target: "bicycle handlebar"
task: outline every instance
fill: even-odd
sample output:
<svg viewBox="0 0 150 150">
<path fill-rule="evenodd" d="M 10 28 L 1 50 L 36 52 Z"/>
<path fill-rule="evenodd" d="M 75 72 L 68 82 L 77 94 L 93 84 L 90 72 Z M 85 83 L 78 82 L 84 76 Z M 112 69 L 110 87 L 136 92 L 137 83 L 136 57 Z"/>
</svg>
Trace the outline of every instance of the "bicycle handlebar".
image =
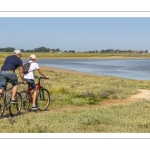
<svg viewBox="0 0 150 150">
<path fill-rule="evenodd" d="M 40 81 L 42 79 L 48 79 L 46 77 L 40 76 L 41 77 L 35 76 L 35 78 L 36 78 Z M 26 84 L 23 82 L 18 82 L 18 84 Z M 12 87 L 11 86 L 11 88 L 12 88 Z"/>
<path fill-rule="evenodd" d="M 48 79 L 46 77 L 40 76 L 41 77 L 36 76 L 34 77 L 40 81 L 42 79 Z"/>
</svg>

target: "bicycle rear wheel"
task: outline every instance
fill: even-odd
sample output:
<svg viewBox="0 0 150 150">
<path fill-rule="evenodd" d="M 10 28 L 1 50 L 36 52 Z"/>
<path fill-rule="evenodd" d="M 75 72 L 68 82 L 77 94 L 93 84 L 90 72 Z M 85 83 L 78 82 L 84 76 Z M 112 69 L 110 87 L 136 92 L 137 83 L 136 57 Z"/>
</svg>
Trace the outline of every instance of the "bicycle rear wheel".
<svg viewBox="0 0 150 150">
<path fill-rule="evenodd" d="M 17 91 L 15 98 L 18 102 L 17 104 L 10 104 L 9 108 L 9 112 L 12 117 L 15 116 L 20 115 L 21 114 L 22 102 L 22 98 L 20 93 L 18 92 Z"/>
<path fill-rule="evenodd" d="M 26 92 L 28 91 L 21 91 L 20 93 L 22 97 L 22 108 L 27 111 L 28 109 L 29 111 L 30 101 L 30 97 L 28 93 Z"/>
<path fill-rule="evenodd" d="M 37 95 L 37 105 L 39 106 L 39 110 L 43 111 L 47 109 L 49 107 L 50 103 L 50 94 L 47 89 L 42 88 L 42 90 L 41 88 Z"/>
<path fill-rule="evenodd" d="M 0 116 L 3 116 L 5 107 L 5 94 L 1 94 L 0 97 Z"/>
</svg>

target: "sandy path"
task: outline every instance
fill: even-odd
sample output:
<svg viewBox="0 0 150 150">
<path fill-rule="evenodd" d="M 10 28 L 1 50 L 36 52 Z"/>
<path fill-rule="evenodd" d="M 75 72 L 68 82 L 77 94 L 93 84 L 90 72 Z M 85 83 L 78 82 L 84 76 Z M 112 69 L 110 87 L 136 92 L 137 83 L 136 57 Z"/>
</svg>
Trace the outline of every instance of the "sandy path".
<svg viewBox="0 0 150 150">
<path fill-rule="evenodd" d="M 136 89 L 140 92 L 138 94 L 132 95 L 125 99 L 118 99 L 106 100 L 101 102 L 97 105 L 93 105 L 81 106 L 69 106 L 54 108 L 50 108 L 46 111 L 41 111 L 37 113 L 44 113 L 46 114 L 54 112 L 54 113 L 59 111 L 60 112 L 74 111 L 79 110 L 86 110 L 92 108 L 106 108 L 112 106 L 121 105 L 125 105 L 130 104 L 136 102 L 147 100 L 150 100 L 150 90 L 140 89 Z M 25 111 L 24 111 L 23 110 L 22 115 L 25 114 L 30 113 Z M 7 115 L 4 115 L 3 118 L 7 118 L 9 117 L 8 113 Z"/>
<path fill-rule="evenodd" d="M 106 100 L 101 102 L 97 105 L 91 105 L 80 107 L 82 106 L 70 106 L 51 109 L 49 110 L 53 112 L 54 111 L 66 111 L 77 110 L 93 108 L 104 108 L 112 106 L 120 105 L 124 105 L 140 101 L 146 100 L 150 100 L 150 90 L 140 89 L 136 89 L 140 92 L 138 94 L 132 95 L 125 99 L 118 99 Z"/>
<path fill-rule="evenodd" d="M 116 105 L 123 105 L 135 102 L 146 100 L 150 100 L 150 90 L 140 89 L 136 89 L 140 92 L 138 94 L 132 95 L 125 99 L 115 99 L 117 100 L 113 99 L 114 100 L 109 100 L 101 102 L 101 107 L 111 106 Z"/>
</svg>

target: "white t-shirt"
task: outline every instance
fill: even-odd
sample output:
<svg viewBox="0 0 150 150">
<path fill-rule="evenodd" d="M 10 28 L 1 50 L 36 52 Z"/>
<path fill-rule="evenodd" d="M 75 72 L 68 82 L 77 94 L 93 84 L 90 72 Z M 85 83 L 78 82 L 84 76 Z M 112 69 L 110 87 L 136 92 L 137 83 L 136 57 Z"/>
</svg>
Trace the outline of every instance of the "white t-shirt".
<svg viewBox="0 0 150 150">
<path fill-rule="evenodd" d="M 33 79 L 34 81 L 34 70 L 38 70 L 39 68 L 39 66 L 36 62 L 28 61 L 32 63 L 31 64 L 29 70 L 27 74 L 24 74 L 24 78 L 27 79 Z"/>
</svg>

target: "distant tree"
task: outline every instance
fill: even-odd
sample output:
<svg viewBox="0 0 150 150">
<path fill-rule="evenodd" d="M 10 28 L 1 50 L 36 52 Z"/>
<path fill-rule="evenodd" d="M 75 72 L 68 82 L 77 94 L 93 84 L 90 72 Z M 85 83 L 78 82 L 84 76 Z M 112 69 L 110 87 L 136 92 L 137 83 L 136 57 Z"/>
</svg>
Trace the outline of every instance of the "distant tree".
<svg viewBox="0 0 150 150">
<path fill-rule="evenodd" d="M 132 53 L 132 50 L 129 50 L 126 52 L 131 53 Z"/>
<path fill-rule="evenodd" d="M 31 50 L 27 50 L 24 52 L 31 52 Z"/>
<path fill-rule="evenodd" d="M 3 48 L 3 51 L 8 52 L 12 52 L 16 49 L 12 47 L 6 47 L 8 48 Z"/>
<path fill-rule="evenodd" d="M 24 53 L 24 49 L 20 49 L 22 53 L 23 51 Z"/>
<path fill-rule="evenodd" d="M 49 52 L 51 50 L 49 48 L 43 47 L 38 47 L 40 48 L 36 48 L 35 47 L 34 52 Z"/>
<path fill-rule="evenodd" d="M 67 51 L 70 53 L 76 53 L 76 51 L 72 50 Z"/>
</svg>

